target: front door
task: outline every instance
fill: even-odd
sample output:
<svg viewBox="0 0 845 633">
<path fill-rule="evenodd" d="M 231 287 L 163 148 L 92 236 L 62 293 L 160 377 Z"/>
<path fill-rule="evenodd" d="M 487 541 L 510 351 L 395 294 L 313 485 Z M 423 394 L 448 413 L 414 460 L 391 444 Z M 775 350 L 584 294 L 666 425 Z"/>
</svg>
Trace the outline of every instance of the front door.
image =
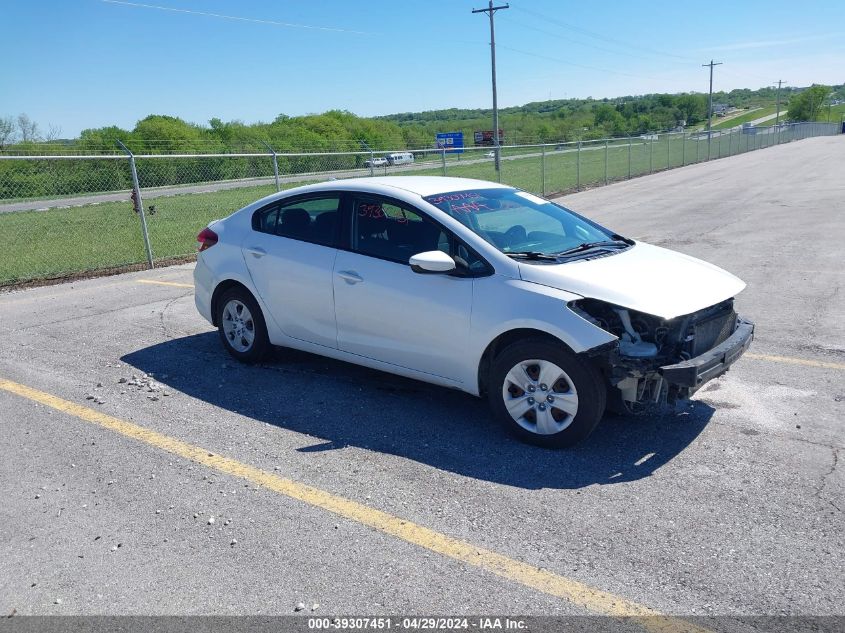
<svg viewBox="0 0 845 633">
<path fill-rule="evenodd" d="M 460 380 L 463 357 L 469 338 L 473 285 L 473 277 L 442 274 L 419 274 L 411 270 L 408 261 L 413 254 L 440 249 L 449 252 L 449 237 L 437 224 L 408 206 L 377 197 L 357 197 L 352 200 L 352 251 L 338 251 L 334 269 L 335 312 L 338 331 L 338 348 L 354 354 L 454 380 Z"/>
</svg>

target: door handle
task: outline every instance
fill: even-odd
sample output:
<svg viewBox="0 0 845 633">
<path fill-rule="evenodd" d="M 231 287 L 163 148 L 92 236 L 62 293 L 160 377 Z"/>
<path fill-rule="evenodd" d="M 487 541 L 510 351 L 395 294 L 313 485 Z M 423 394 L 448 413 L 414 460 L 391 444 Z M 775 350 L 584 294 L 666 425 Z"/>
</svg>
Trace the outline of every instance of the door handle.
<svg viewBox="0 0 845 633">
<path fill-rule="evenodd" d="M 345 280 L 350 285 L 358 283 L 363 282 L 363 278 L 354 271 L 338 271 L 338 276 Z"/>
<path fill-rule="evenodd" d="M 245 249 L 256 258 L 260 258 L 266 255 L 266 251 L 262 248 L 258 247 L 249 247 Z"/>
</svg>

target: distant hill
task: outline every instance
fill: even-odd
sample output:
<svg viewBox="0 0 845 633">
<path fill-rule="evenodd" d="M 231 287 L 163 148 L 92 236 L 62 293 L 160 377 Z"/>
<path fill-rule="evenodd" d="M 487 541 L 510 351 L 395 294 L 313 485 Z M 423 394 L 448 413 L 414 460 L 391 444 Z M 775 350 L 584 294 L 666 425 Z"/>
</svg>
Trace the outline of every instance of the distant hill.
<svg viewBox="0 0 845 633">
<path fill-rule="evenodd" d="M 581 99 L 551 100 L 500 109 L 500 125 L 508 143 L 525 143 L 582 140 L 668 130 L 683 125 L 687 127 L 703 123 L 707 117 L 707 95 L 700 93 L 631 95 L 608 99 Z M 431 139 L 438 132 L 463 132 L 467 143 L 471 143 L 474 130 L 492 130 L 492 109 L 452 109 L 392 114 L 375 118 L 395 123 L 404 130 L 411 129 Z M 725 104 L 731 109 L 764 108 L 776 105 L 777 88 L 768 87 L 756 90 L 738 89 L 727 92 L 714 92 L 713 104 Z M 781 91 L 781 101 L 784 113 L 791 95 L 799 93 L 806 88 L 783 87 Z M 845 86 L 835 86 L 832 90 L 845 97 Z"/>
<path fill-rule="evenodd" d="M 463 132 L 465 145 L 473 145 L 473 132 L 492 130 L 492 109 L 451 109 L 404 113 L 367 118 L 342 110 L 293 117 L 281 114 L 272 121 L 247 124 L 238 120 L 226 122 L 214 117 L 205 125 L 187 122 L 177 117 L 156 114 L 143 118 L 130 130 L 112 126 L 84 130 L 78 139 L 46 142 L 39 139 L 25 143 L 17 142 L 14 134 L 0 139 L 0 148 L 7 153 L 83 153 L 116 152 L 116 140 L 123 141 L 134 153 L 216 153 L 267 152 L 267 143 L 278 152 L 389 150 L 432 148 L 438 132 Z M 500 109 L 500 124 L 507 144 L 572 141 L 640 134 L 701 125 L 707 116 L 707 95 L 699 93 L 631 95 L 608 99 L 573 99 L 544 101 Z M 766 108 L 775 105 L 776 88 L 764 88 L 756 90 L 743 89 L 714 93 L 714 102 L 733 108 Z M 785 113 L 788 102 L 807 89 L 784 87 L 780 94 Z M 835 99 L 845 99 L 845 85 L 831 87 Z M 12 117 L 0 117 L 0 123 L 14 124 Z"/>
</svg>

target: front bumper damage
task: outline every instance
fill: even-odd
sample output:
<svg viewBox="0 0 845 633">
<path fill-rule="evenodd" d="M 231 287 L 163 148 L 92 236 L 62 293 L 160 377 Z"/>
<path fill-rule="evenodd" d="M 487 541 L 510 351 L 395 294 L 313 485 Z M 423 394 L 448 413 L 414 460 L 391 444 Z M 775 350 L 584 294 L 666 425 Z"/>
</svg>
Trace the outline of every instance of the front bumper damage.
<svg viewBox="0 0 845 633">
<path fill-rule="evenodd" d="M 609 382 L 608 407 L 623 413 L 634 413 L 649 404 L 671 403 L 689 398 L 709 381 L 727 372 L 749 347 L 754 336 L 754 323 L 732 314 L 734 324 L 730 333 L 711 348 L 692 357 L 685 355 L 657 358 L 638 358 L 622 355 L 618 340 L 595 348 L 586 352 Z"/>
<path fill-rule="evenodd" d="M 694 358 L 677 363 L 660 367 L 657 371 L 666 381 L 670 385 L 686 390 L 689 396 L 710 380 L 727 372 L 730 367 L 749 347 L 753 339 L 754 329 L 754 323 L 740 318 L 736 328 L 729 338 L 710 350 Z"/>
</svg>

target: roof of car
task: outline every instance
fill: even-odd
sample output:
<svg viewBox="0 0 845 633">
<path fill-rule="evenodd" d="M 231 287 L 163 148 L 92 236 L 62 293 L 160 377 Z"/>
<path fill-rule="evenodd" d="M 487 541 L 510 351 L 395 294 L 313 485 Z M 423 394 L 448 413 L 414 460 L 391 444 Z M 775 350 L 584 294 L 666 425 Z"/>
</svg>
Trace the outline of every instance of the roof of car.
<svg viewBox="0 0 845 633">
<path fill-rule="evenodd" d="M 425 197 L 440 193 L 482 188 L 486 189 L 495 188 L 511 188 L 507 185 L 483 180 L 465 178 L 434 176 L 386 176 L 384 177 L 368 177 L 326 181 L 299 188 L 303 191 L 336 188 L 345 188 L 357 190 L 399 189 Z"/>
</svg>

